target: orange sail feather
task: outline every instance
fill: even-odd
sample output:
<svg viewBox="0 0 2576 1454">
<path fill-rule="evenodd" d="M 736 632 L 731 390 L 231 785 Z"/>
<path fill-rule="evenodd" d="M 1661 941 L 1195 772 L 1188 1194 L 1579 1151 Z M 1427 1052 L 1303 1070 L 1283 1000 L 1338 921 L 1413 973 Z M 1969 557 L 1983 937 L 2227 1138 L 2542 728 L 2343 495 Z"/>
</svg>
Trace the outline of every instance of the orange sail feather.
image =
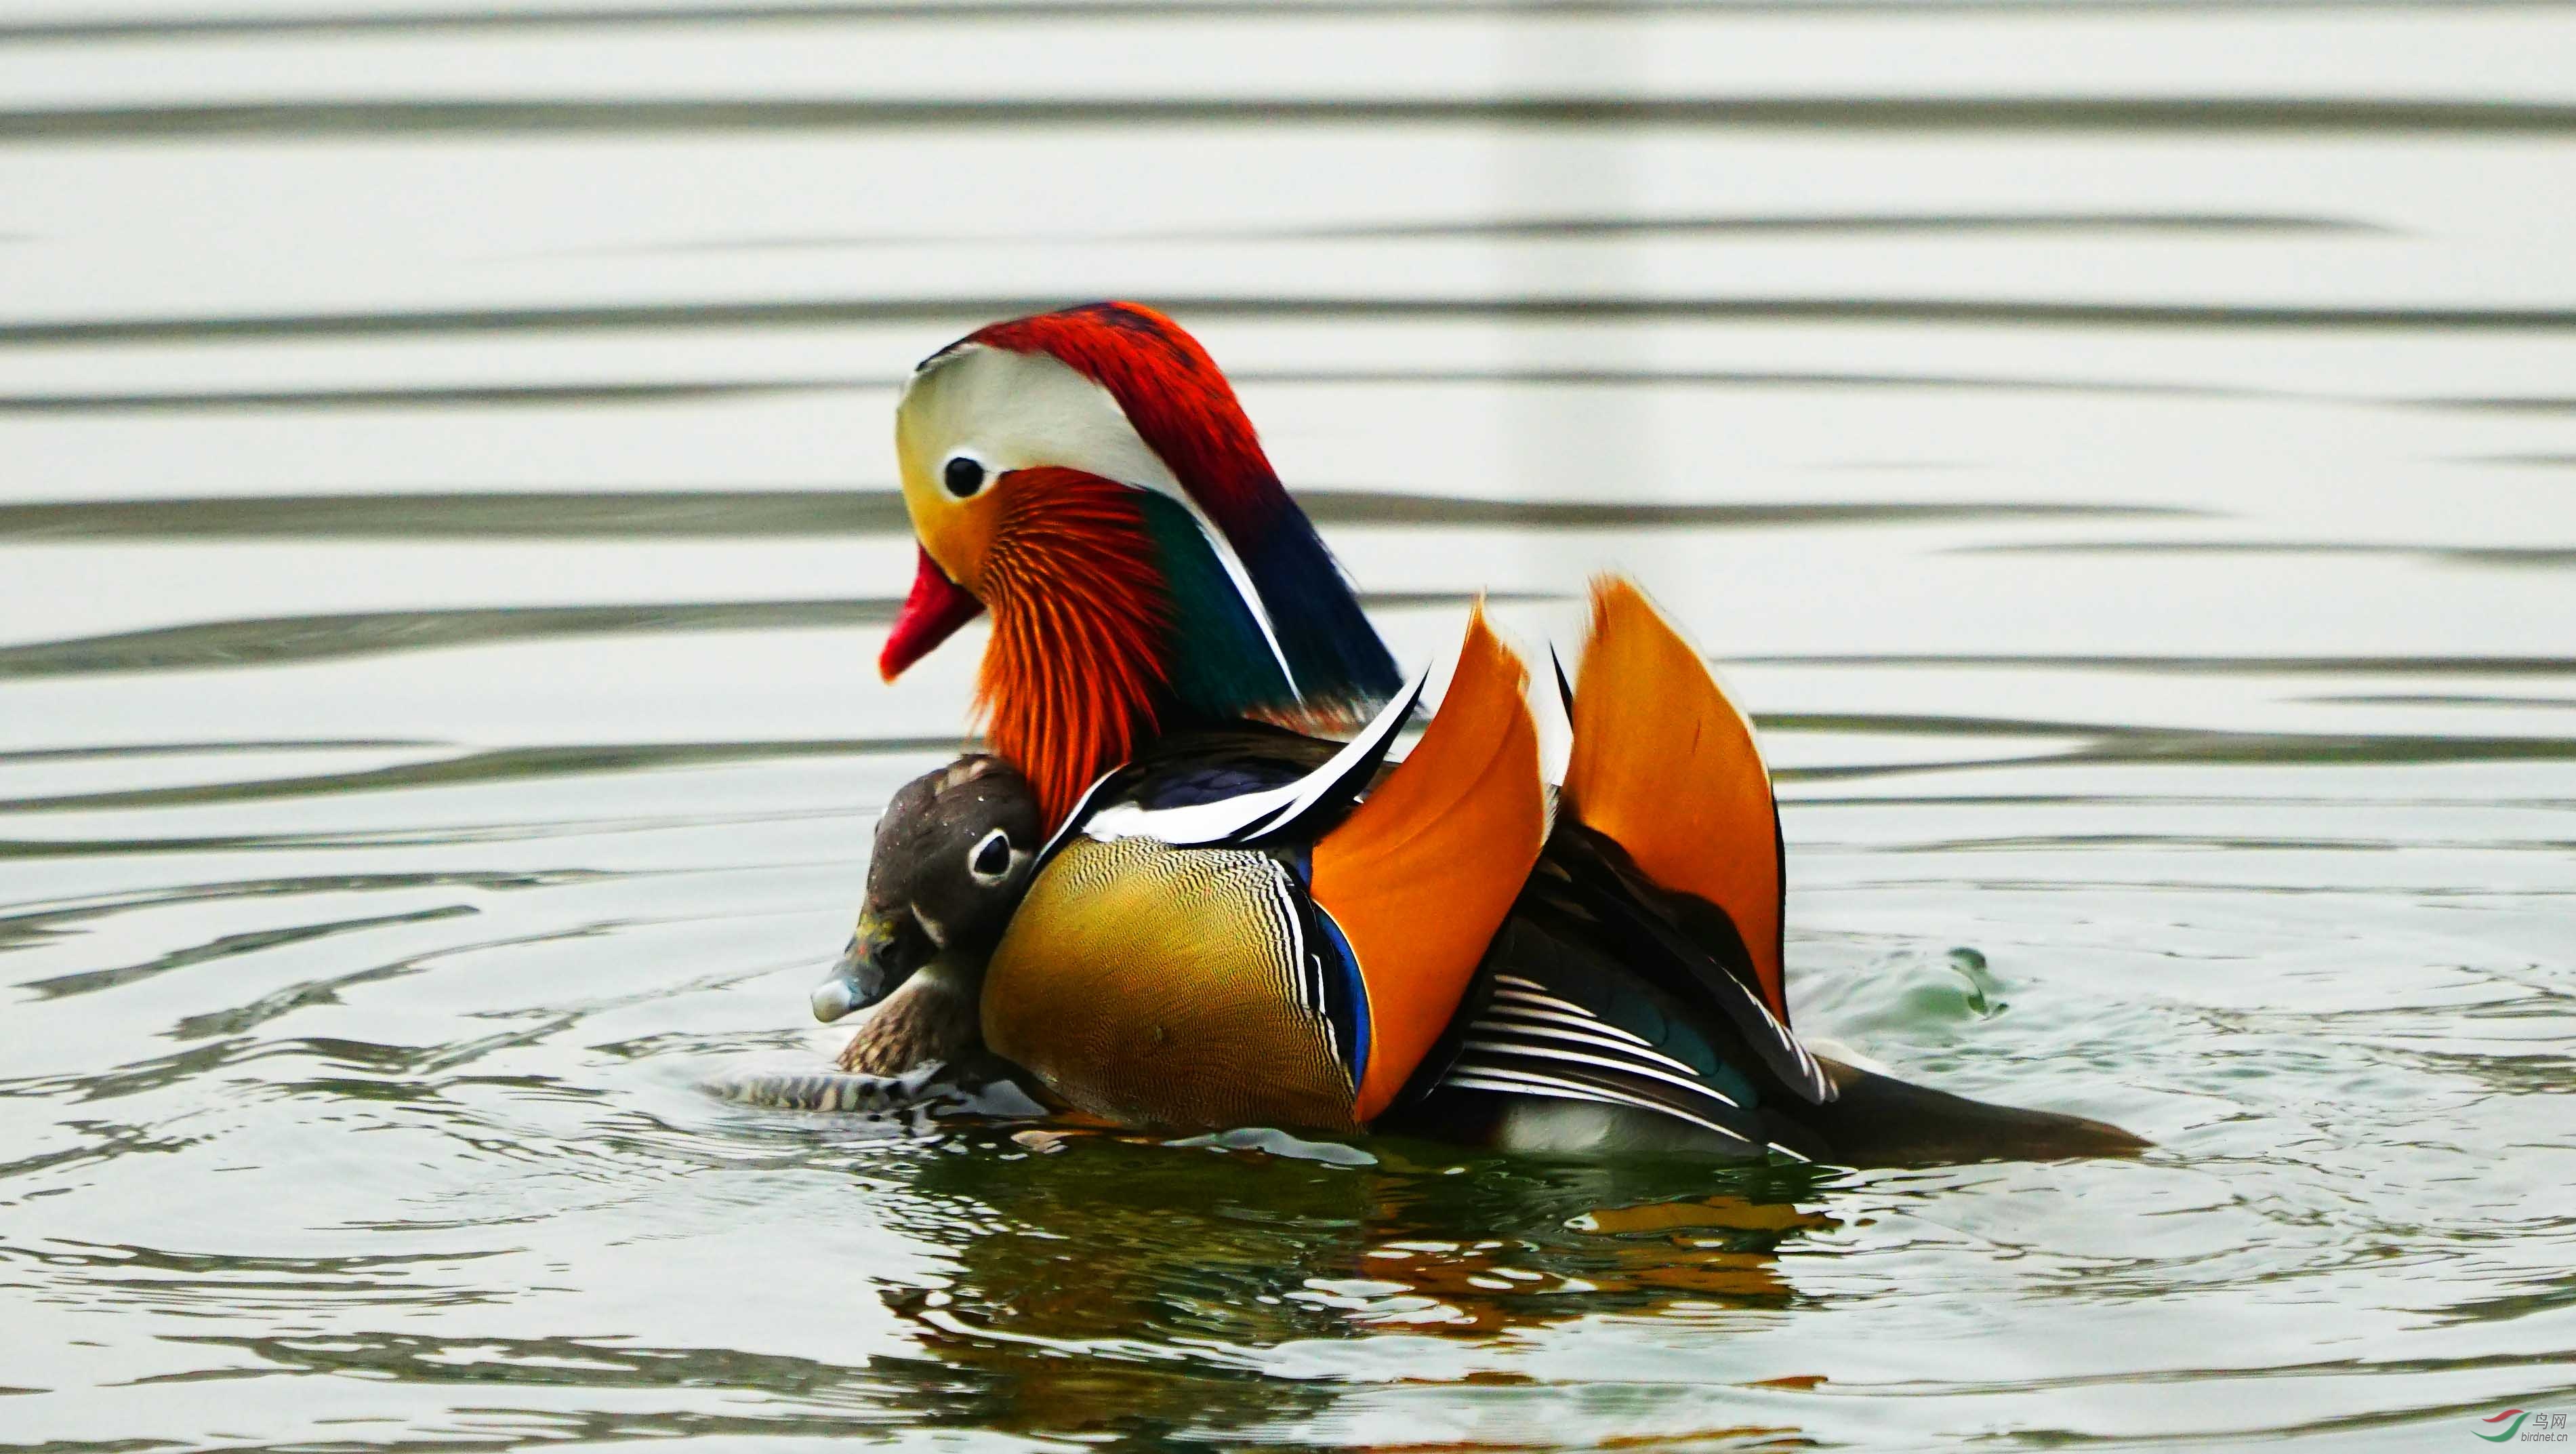
<svg viewBox="0 0 2576 1454">
<path fill-rule="evenodd" d="M 1577 677 L 1571 714 L 1573 737 L 1563 802 L 1583 824 L 1615 840 L 1650 879 L 1668 889 L 1695 895 L 1726 913 L 1749 951 L 1762 996 L 1782 1024 L 1787 1023 L 1782 944 L 1784 877 L 1775 798 L 1748 719 L 1720 688 L 1700 655 L 1630 581 L 1607 576 L 1594 584 L 1591 631 Z"/>
<path fill-rule="evenodd" d="M 1313 854 L 1312 895 L 1340 927 L 1358 962 L 1367 1001 L 1371 1046 L 1354 1116 L 1363 1123 L 1385 1111 L 1452 1017 L 1479 962 L 1536 862 L 1546 827 L 1536 732 L 1525 695 L 1527 671 L 1486 622 L 1480 607 L 1471 620 L 1449 691 L 1415 751 L 1344 821 L 1318 843 Z"/>
</svg>

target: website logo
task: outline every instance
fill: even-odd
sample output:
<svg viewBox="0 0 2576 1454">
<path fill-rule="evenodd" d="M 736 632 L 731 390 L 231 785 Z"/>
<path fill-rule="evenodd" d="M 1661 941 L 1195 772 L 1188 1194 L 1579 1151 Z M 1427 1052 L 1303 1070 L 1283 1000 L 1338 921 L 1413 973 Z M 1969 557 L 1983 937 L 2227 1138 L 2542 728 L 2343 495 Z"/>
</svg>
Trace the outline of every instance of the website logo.
<svg viewBox="0 0 2576 1454">
<path fill-rule="evenodd" d="M 2515 1408 L 2509 1408 L 2479 1421 L 2484 1425 L 2498 1426 L 2495 1432 L 2477 1432 L 2476 1436 L 2484 1441 L 2498 1444 L 2509 1441 L 2528 1443 L 2566 1443 L 2569 1439 L 2566 1413 L 2531 1411 Z"/>
</svg>

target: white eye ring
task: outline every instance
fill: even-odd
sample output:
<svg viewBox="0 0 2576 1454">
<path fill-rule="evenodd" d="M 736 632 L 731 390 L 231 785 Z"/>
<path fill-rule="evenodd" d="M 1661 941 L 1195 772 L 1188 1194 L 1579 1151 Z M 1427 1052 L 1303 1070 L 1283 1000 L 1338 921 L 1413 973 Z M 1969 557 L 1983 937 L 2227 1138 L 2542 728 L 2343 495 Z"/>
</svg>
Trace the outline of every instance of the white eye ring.
<svg viewBox="0 0 2576 1454">
<path fill-rule="evenodd" d="M 1025 858 L 1025 854 L 1011 847 L 1007 831 L 995 827 L 968 849 L 967 865 L 970 876 L 979 884 L 988 887 L 996 886 L 1007 880 Z M 985 864 L 997 848 L 1001 850 L 1000 867 L 988 869 Z"/>
<path fill-rule="evenodd" d="M 962 449 L 951 454 L 941 466 L 941 486 L 948 494 L 957 499 L 968 499 L 980 493 L 991 483 L 996 474 L 974 450 Z"/>
</svg>

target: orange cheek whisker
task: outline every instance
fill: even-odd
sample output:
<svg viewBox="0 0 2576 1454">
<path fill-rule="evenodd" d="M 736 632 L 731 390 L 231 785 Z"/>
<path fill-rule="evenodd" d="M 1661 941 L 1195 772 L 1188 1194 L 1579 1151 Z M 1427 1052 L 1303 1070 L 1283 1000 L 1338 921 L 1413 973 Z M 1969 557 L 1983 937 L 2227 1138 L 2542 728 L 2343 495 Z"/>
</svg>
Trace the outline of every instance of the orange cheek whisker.
<svg viewBox="0 0 2576 1454">
<path fill-rule="evenodd" d="M 995 749 L 1029 775 L 1052 829 L 1099 774 L 1129 759 L 1139 744 L 1157 732 L 1168 703 L 1168 671 L 1163 658 L 1171 608 L 1140 507 L 1131 489 L 1078 471 L 1036 468 L 1011 475 L 980 585 L 996 625 L 979 677 L 977 700 Z"/>
</svg>

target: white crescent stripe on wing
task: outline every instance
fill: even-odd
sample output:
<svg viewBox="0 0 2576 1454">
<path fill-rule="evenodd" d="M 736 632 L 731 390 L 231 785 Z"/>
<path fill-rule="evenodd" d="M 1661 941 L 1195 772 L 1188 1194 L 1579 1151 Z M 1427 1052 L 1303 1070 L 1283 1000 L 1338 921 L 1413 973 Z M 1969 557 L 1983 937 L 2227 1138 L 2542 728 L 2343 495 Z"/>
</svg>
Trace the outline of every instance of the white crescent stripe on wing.
<svg viewBox="0 0 2576 1454">
<path fill-rule="evenodd" d="M 1348 788 L 1353 778 L 1372 769 L 1401 727 L 1427 681 L 1427 668 L 1406 691 L 1391 699 L 1367 728 L 1319 767 L 1294 782 L 1209 803 L 1157 809 L 1124 802 L 1101 810 L 1083 824 L 1081 832 L 1102 841 L 1145 836 L 1180 848 L 1238 843 L 1284 828 L 1338 790 Z"/>
<path fill-rule="evenodd" d="M 1444 1078 L 1441 1084 L 1461 1088 L 1538 1095 L 1627 1106 L 1673 1116 L 1749 1145 L 1750 1138 L 1719 1123 L 1674 1107 L 1614 1090 L 1530 1072 L 1478 1067 L 1463 1067 Z"/>
<path fill-rule="evenodd" d="M 1581 1022 L 1641 1046 L 1649 1044 L 1644 1038 L 1598 1017 L 1588 1008 L 1554 996 L 1501 988 L 1494 997 L 1497 1005 L 1508 1004 L 1515 1013 L 1569 1020 L 1579 1018 Z"/>
<path fill-rule="evenodd" d="M 1544 1012 L 1497 1010 L 1476 1023 L 1513 1033 L 1561 1040 L 1650 1061 L 1697 1079 L 1698 1073 L 1694 1067 L 1642 1043 L 1634 1044 L 1599 1032 L 1617 1028 L 1600 1023 L 1570 1028 L 1557 1023 L 1565 1019 L 1561 1016 L 1538 1017 Z"/>
<path fill-rule="evenodd" d="M 1715 1090 L 1693 1077 L 1676 1075 L 1650 1066 L 1548 1046 L 1541 1046 L 1494 1040 L 1470 1038 L 1463 1049 L 1524 1057 L 1584 1064 L 1665 1082 L 1719 1101 L 1731 1107 L 1742 1109 L 1734 1099 Z"/>
</svg>

